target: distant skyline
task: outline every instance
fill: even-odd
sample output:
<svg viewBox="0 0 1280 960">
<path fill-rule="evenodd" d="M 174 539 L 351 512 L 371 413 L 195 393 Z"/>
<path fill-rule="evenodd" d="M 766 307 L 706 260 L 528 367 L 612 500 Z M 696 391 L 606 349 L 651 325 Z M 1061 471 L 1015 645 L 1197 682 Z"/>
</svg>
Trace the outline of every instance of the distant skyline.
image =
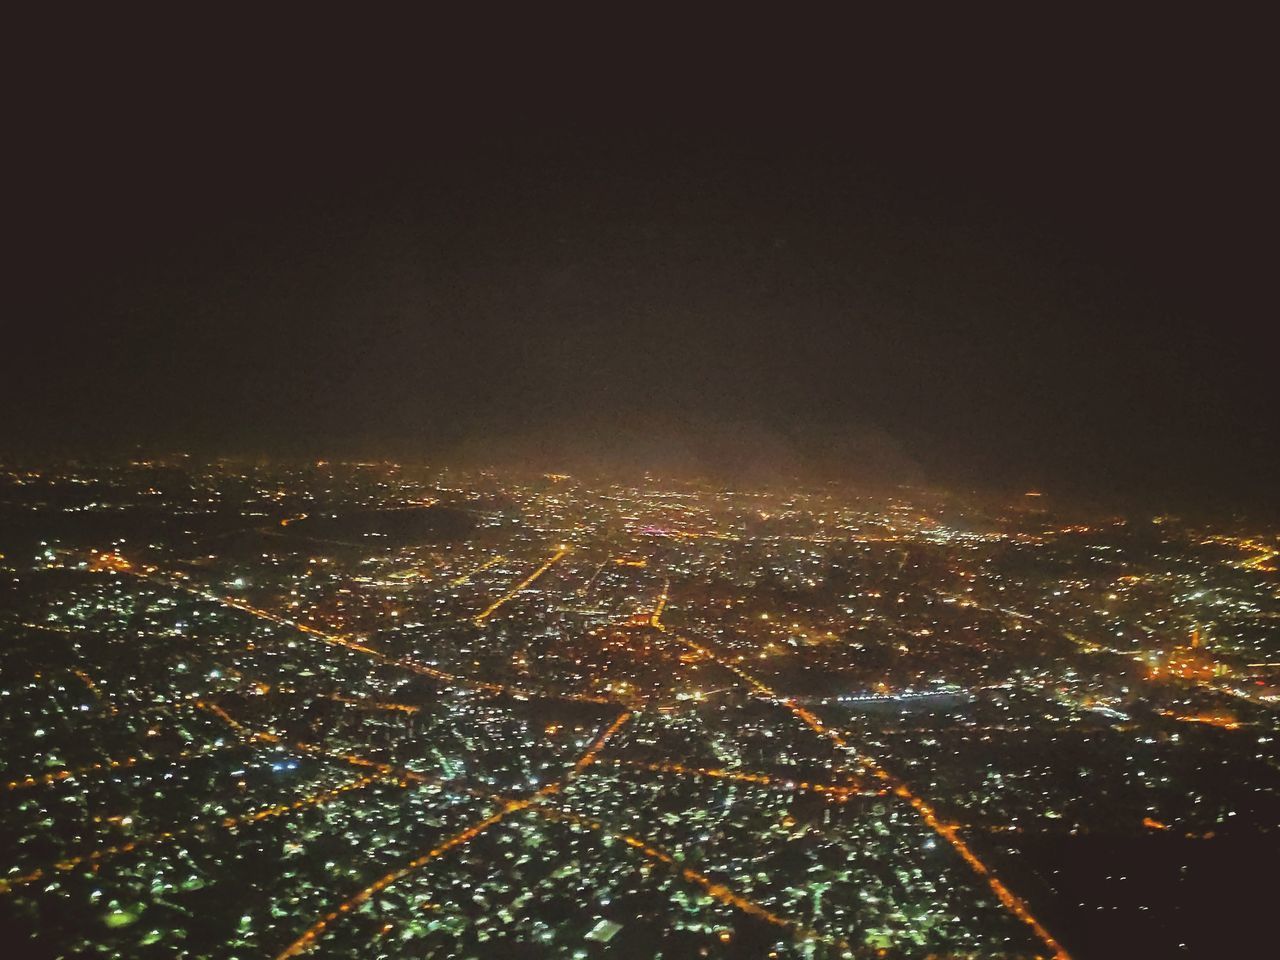
<svg viewBox="0 0 1280 960">
<path fill-rule="evenodd" d="M 514 64 L 505 82 L 441 89 L 429 78 L 299 63 L 287 73 L 266 57 L 223 65 L 212 41 L 176 61 L 145 50 L 68 50 L 60 72 L 18 118 L 17 295 L 3 368 L 7 399 L 0 451 L 78 453 L 144 448 L 218 452 L 357 452 L 426 459 L 511 444 L 554 461 L 558 451 L 631 465 L 714 457 L 811 464 L 829 471 L 963 487 L 1031 484 L 1102 499 L 1259 509 L 1275 501 L 1274 356 L 1259 330 L 1274 313 L 1263 257 L 1272 175 L 1249 61 L 1151 54 L 1138 71 L 1127 57 L 1042 50 L 1005 70 L 934 63 L 926 74 L 871 89 L 851 78 L 744 79 L 728 92 L 670 78 L 539 97 Z"/>
</svg>

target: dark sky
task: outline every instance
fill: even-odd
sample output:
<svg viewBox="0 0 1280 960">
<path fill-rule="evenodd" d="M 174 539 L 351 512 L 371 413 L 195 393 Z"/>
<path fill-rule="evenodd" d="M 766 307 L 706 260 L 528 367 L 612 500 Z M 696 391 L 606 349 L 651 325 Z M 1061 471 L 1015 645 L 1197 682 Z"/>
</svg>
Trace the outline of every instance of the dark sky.
<svg viewBox="0 0 1280 960">
<path fill-rule="evenodd" d="M 820 25 L 741 46 L 593 45 L 582 62 L 542 44 L 429 41 L 388 26 L 318 40 L 301 32 L 179 32 L 169 24 L 164 45 L 115 21 L 53 40 L 44 32 L 18 68 L 24 94 L 9 124 L 18 245 L 4 355 L 5 446 L 17 450 L 193 449 L 225 452 L 453 454 L 510 459 L 628 458 L 631 465 L 738 459 L 921 478 L 943 484 L 1042 487 L 1132 500 L 1255 505 L 1272 497 L 1276 443 L 1273 270 L 1275 157 L 1265 149 L 1273 126 L 1262 61 L 1204 30 L 1065 36 L 1027 30 L 1018 45 L 974 46 L 945 31 L 901 56 L 868 38 L 824 40 Z"/>
</svg>

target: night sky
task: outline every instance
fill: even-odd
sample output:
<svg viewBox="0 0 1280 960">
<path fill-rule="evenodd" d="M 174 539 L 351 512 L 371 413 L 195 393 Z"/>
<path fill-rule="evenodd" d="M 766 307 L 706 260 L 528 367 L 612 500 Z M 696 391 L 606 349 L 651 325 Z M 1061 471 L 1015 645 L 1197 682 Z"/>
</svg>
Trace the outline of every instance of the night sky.
<svg viewBox="0 0 1280 960">
<path fill-rule="evenodd" d="M 1275 498 L 1275 357 L 1263 332 L 1274 323 L 1274 165 L 1261 63 L 1245 51 L 1143 32 L 1094 45 L 1025 43 L 998 56 L 938 37 L 905 60 L 871 53 L 866 38 L 810 52 L 791 37 L 721 56 L 689 39 L 679 68 L 651 47 L 600 49 L 573 63 L 536 44 L 508 59 L 508 47 L 396 38 L 384 50 L 377 37 L 191 36 L 160 46 L 120 29 L 31 45 L 20 66 L 25 92 L 8 122 L 17 251 L 4 353 L 4 448 L 17 453 L 150 451 L 434 457 L 517 462 L 922 481 L 946 486 L 1043 489 L 1127 502 L 1260 507 Z"/>
</svg>

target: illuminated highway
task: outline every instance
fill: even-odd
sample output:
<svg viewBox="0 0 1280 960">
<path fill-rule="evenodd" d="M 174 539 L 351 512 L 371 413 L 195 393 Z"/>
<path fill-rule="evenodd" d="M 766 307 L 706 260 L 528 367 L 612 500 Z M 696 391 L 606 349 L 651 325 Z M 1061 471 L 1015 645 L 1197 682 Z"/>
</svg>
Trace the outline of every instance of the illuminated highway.
<svg viewBox="0 0 1280 960">
<path fill-rule="evenodd" d="M 270 818 L 291 814 L 307 808 L 327 803 L 352 792 L 367 787 L 383 778 L 380 773 L 350 781 L 335 788 L 315 793 L 284 804 L 276 804 L 236 816 L 229 816 L 213 823 L 199 823 L 183 829 L 162 831 L 122 844 L 99 848 L 58 862 L 49 869 L 41 868 L 21 876 L 0 879 L 0 895 L 9 893 L 18 887 L 37 882 L 50 876 L 52 869 L 66 873 L 86 864 L 96 864 L 106 859 L 135 851 L 145 846 L 176 841 L 214 829 L 232 830 L 242 826 L 251 825 Z"/>
<path fill-rule="evenodd" d="M 567 546 L 561 546 L 551 557 L 536 569 L 527 577 L 506 593 L 493 602 L 474 618 L 476 625 L 482 625 L 498 611 L 504 605 L 529 588 L 569 552 Z"/>
</svg>

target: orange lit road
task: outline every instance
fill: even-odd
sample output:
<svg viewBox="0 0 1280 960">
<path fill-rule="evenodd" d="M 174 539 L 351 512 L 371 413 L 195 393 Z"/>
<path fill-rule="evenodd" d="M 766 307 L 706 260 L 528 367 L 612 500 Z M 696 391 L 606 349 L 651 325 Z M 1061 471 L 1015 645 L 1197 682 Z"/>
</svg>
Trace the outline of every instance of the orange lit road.
<svg viewBox="0 0 1280 960">
<path fill-rule="evenodd" d="M 697 886 L 718 902 L 775 926 L 788 930 L 799 939 L 820 941 L 848 949 L 848 942 L 823 936 L 791 919 L 781 916 L 697 871 L 685 866 L 680 860 L 645 839 L 630 834 L 612 831 L 603 824 L 562 808 L 534 809 L 551 819 L 561 819 L 621 841 L 646 857 L 670 868 L 685 881 Z"/>
<path fill-rule="evenodd" d="M 255 731 L 248 728 L 230 715 L 219 705 L 207 701 L 196 699 L 193 704 L 198 708 L 205 710 L 222 720 L 247 742 L 256 742 L 279 743 L 280 739 L 277 735 L 266 732 Z"/>
<path fill-rule="evenodd" d="M 365 698 L 354 698 L 335 693 L 322 695 L 324 699 L 365 710 L 389 712 L 399 712 L 411 715 L 419 713 L 421 708 L 415 705 L 384 701 L 378 701 Z"/>
<path fill-rule="evenodd" d="M 1209 715 L 1175 715 L 1174 719 L 1182 722 L 1202 724 L 1228 730 L 1238 730 L 1244 725 L 1232 717 Z"/>
<path fill-rule="evenodd" d="M 476 797 L 506 805 L 511 798 L 485 790 L 478 789 L 456 780 L 447 780 L 353 754 L 333 751 L 305 742 L 295 742 L 291 745 L 300 752 L 376 771 L 385 777 L 427 785 L 446 787 L 464 792 Z M 563 783 L 570 780 L 595 761 L 606 743 L 633 715 L 630 711 L 624 711 L 594 739 L 562 780 L 546 785 L 538 795 L 559 792 Z M 281 738 L 272 733 L 251 729 L 230 715 L 218 705 L 198 700 L 195 705 L 213 714 L 229 726 L 246 742 L 281 743 Z"/>
<path fill-rule="evenodd" d="M 227 817 L 213 824 L 201 823 L 180 830 L 164 831 L 122 844 L 103 848 L 55 863 L 54 869 L 65 873 L 86 864 L 95 864 L 110 857 L 130 852 L 144 846 L 178 840 L 207 833 L 213 826 L 229 830 L 325 803 L 349 792 L 361 789 L 384 778 L 382 774 L 376 773 L 341 785 L 335 788 L 313 794 L 287 804 L 272 805 L 239 816 Z M 41 868 L 19 877 L 0 879 L 0 894 L 6 894 L 14 889 L 40 880 L 50 873 Z"/>
<path fill-rule="evenodd" d="M 1025 902 L 1015 895 L 973 852 L 958 832 L 957 826 L 939 821 L 933 808 L 871 758 L 854 750 L 839 732 L 827 726 L 812 712 L 796 704 L 793 699 L 783 697 L 756 677 L 706 647 L 674 634 L 667 634 L 686 646 L 724 666 L 774 703 L 788 710 L 813 731 L 834 743 L 844 751 L 854 753 L 858 763 L 873 775 L 893 788 L 894 794 L 910 803 L 927 825 L 950 844 L 968 865 L 982 878 L 1005 907 L 1015 916 L 1027 925 L 1053 953 L 1055 960 L 1072 960 L 1068 953 L 1031 913 Z"/>
<path fill-rule="evenodd" d="M 1280 548 L 1261 539 L 1224 536 L 1212 536 L 1202 540 L 1203 544 L 1222 544 L 1236 547 L 1242 550 L 1256 553 L 1256 555 L 1244 561 L 1234 561 L 1235 565 L 1244 569 L 1266 572 L 1276 572 L 1278 568 L 1274 562 L 1280 555 Z"/>
<path fill-rule="evenodd" d="M 85 686 L 99 703 L 103 705 L 109 714 L 114 715 L 118 712 L 117 707 L 104 696 L 96 682 L 84 671 L 80 669 L 73 669 L 72 672 Z"/>
<path fill-rule="evenodd" d="M 634 767 L 652 772 L 676 774 L 682 776 L 700 777 L 746 783 L 780 790 L 821 793 L 835 796 L 841 799 L 868 792 L 866 788 L 855 783 L 847 784 L 816 783 L 782 778 L 755 772 L 722 769 L 692 768 L 677 763 L 652 763 L 611 757 L 607 762 L 617 765 Z"/>
<path fill-rule="evenodd" d="M 592 575 L 577 592 L 577 596 L 584 599 L 588 597 L 599 575 L 608 563 L 610 559 L 607 555 L 598 565 Z"/>
<path fill-rule="evenodd" d="M 473 622 L 478 626 L 482 625 L 505 604 L 527 589 L 569 552 L 567 546 L 562 546 L 551 557 L 520 583 L 497 600 L 475 617 Z"/>
<path fill-rule="evenodd" d="M 685 880 L 700 887 L 715 900 L 776 926 L 789 930 L 800 939 L 812 939 L 847 947 L 845 942 L 823 937 L 793 921 L 776 914 L 695 870 L 686 867 L 672 856 L 648 841 L 633 835 L 607 830 L 600 822 L 590 820 L 562 808 L 551 810 L 534 806 L 534 811 L 553 818 L 562 817 L 593 830 L 617 838 L 649 858 L 672 868 Z M 577 762 L 566 779 L 570 779 L 594 763 L 606 743 L 633 715 L 624 711 L 608 728 L 602 732 Z M 559 793 L 559 785 L 550 785 L 550 792 Z"/>
<path fill-rule="evenodd" d="M 452 586 L 459 586 L 468 582 L 476 575 L 494 566 L 507 558 L 503 555 L 497 555 L 479 566 L 462 575 L 457 577 L 450 581 Z"/>
<path fill-rule="evenodd" d="M 600 751 L 608 741 L 634 715 L 629 711 L 624 711 L 614 720 L 612 724 L 601 733 L 576 762 L 571 772 L 571 776 L 581 772 L 594 763 Z"/>
<path fill-rule="evenodd" d="M 366 902 L 377 893 L 413 873 L 457 847 L 465 844 L 501 821 L 511 814 L 531 807 L 548 796 L 559 793 L 563 782 L 590 766 L 605 744 L 633 714 L 625 710 L 592 742 L 563 780 L 547 784 L 529 798 L 505 801 L 498 811 L 466 827 L 439 844 L 400 867 L 383 875 L 345 900 L 336 908 L 315 921 L 304 933 L 276 956 L 275 960 L 287 960 L 309 951 L 329 927 L 343 916 Z"/>
<path fill-rule="evenodd" d="M 653 611 L 650 617 L 650 625 L 655 628 L 662 629 L 661 618 L 669 598 L 669 591 L 670 581 L 669 577 L 664 583 L 663 589 L 660 595 Z"/>
<path fill-rule="evenodd" d="M 374 770 L 383 777 L 400 781 L 404 787 L 410 782 L 454 789 L 484 799 L 505 802 L 507 798 L 471 787 L 456 781 L 443 779 L 353 754 L 330 750 L 305 742 L 293 742 L 293 749 L 323 759 L 335 761 L 366 769 Z M 219 706 L 203 701 L 197 701 L 196 705 L 218 717 L 247 742 L 259 741 L 273 743 L 281 743 L 281 738 L 268 732 L 250 729 L 231 716 Z"/>
<path fill-rule="evenodd" d="M 413 716 L 421 711 L 421 707 L 417 705 L 378 700 L 366 697 L 350 697 L 338 692 L 314 693 L 308 692 L 306 695 L 373 712 L 398 712 Z M 263 681 L 255 681 L 253 685 L 256 693 L 263 694 L 270 692 L 272 686 Z"/>
<path fill-rule="evenodd" d="M 533 691 L 511 686 L 464 678 L 426 665 L 405 657 L 393 657 L 341 634 L 334 634 L 254 606 L 240 600 L 197 588 L 161 575 L 154 567 L 138 567 L 124 558 L 114 554 L 98 554 L 94 559 L 94 569 L 123 573 L 172 589 L 184 591 L 200 598 L 300 632 L 324 644 L 360 653 L 386 665 L 406 670 L 460 688 L 495 694 L 537 699 L 562 699 L 599 704 L 613 703 L 606 698 L 585 694 Z M 500 602 L 504 602 L 539 576 L 568 551 L 562 550 L 528 580 Z"/>
<path fill-rule="evenodd" d="M 949 842 L 971 868 L 985 880 L 1004 906 L 1015 916 L 1030 927 L 1046 946 L 1053 950 L 1056 960 L 1070 960 L 1069 954 L 1049 933 L 1030 912 L 1024 901 L 1007 888 L 1004 884 L 971 850 L 967 844 L 958 834 L 958 826 L 939 821 L 932 807 L 910 791 L 906 785 L 900 783 L 893 789 L 896 795 L 908 801 L 917 811 L 927 825 Z M 885 780 L 890 778 L 885 772 Z"/>
<path fill-rule="evenodd" d="M 121 759 L 105 761 L 75 768 L 63 769 L 36 777 L 30 775 L 20 780 L 14 780 L 4 784 L 4 790 L 17 790 L 50 785 L 54 783 L 88 774 L 120 769 L 128 769 L 147 759 L 142 757 L 130 757 Z"/>
<path fill-rule="evenodd" d="M 801 939 L 810 940 L 819 940 L 847 948 L 848 944 L 841 940 L 834 940 L 824 937 L 792 920 L 779 915 L 737 893 L 727 886 L 717 882 L 696 870 L 683 865 L 669 854 L 638 838 L 628 835 L 621 835 L 621 839 L 630 846 L 642 852 L 645 856 L 663 863 L 675 869 L 683 879 L 702 888 L 707 894 L 717 901 L 770 924 L 789 930 Z"/>
<path fill-rule="evenodd" d="M 190 749 L 170 754 L 146 755 L 107 760 L 74 768 L 63 769 L 37 776 L 30 776 L 0 784 L 0 790 L 15 790 L 35 788 L 91 774 L 132 768 L 142 763 L 161 761 L 181 762 L 227 749 L 238 744 L 213 744 L 203 747 Z M 249 743 L 256 741 L 276 743 L 280 739 L 273 735 L 250 731 L 232 718 L 221 707 L 197 699 L 193 705 L 216 715 L 233 728 L 244 742 Z"/>
<path fill-rule="evenodd" d="M 18 790 L 51 785 L 65 780 L 77 778 L 91 774 L 131 768 L 143 763 L 158 761 L 180 762 L 227 749 L 236 744 L 221 744 L 192 749 L 166 755 L 136 756 L 108 760 L 75 768 L 62 769 L 38 776 L 28 776 L 22 779 L 0 784 L 0 790 Z"/>
</svg>

